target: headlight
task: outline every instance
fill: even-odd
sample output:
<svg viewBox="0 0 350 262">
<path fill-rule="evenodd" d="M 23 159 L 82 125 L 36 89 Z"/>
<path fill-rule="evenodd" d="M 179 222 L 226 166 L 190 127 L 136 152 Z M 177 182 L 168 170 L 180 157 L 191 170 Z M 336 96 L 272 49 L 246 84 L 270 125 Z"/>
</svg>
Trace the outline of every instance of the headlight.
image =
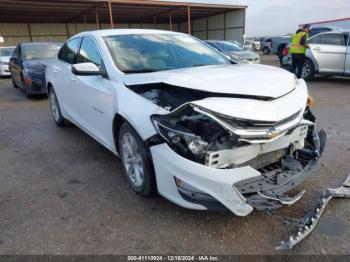
<svg viewBox="0 0 350 262">
<path fill-rule="evenodd" d="M 206 154 L 209 151 L 214 151 L 231 148 L 238 141 L 228 131 L 224 129 L 215 121 L 207 116 L 194 111 L 190 105 L 187 105 L 167 115 L 153 115 L 151 118 L 154 125 L 161 138 L 176 152 L 186 158 L 200 163 L 204 163 Z"/>
<path fill-rule="evenodd" d="M 181 129 L 181 127 L 171 127 L 164 123 L 158 120 L 155 115 L 152 119 L 155 126 L 160 136 L 161 136 L 169 143 L 178 146 L 185 154 L 189 151 L 198 159 L 204 157 L 204 155 L 208 146 L 208 143 L 202 140 L 201 137 L 194 134 Z"/>
</svg>

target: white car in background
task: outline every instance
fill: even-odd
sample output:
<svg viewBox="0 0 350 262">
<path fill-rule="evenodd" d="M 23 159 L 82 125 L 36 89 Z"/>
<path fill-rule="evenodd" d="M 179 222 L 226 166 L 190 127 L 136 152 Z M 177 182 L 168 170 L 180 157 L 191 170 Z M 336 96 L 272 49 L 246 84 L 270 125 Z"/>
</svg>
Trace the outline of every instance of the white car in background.
<svg viewBox="0 0 350 262">
<path fill-rule="evenodd" d="M 62 126 L 69 120 L 121 158 L 125 174 L 133 190 L 140 195 L 147 196 L 157 191 L 166 198 L 183 207 L 200 210 L 228 209 L 238 216 L 245 216 L 255 210 L 270 210 L 295 203 L 304 193 L 288 197 L 287 192 L 299 185 L 310 173 L 323 151 L 326 135 L 315 131 L 315 119 L 310 110 L 307 87 L 303 80 L 297 80 L 293 74 L 281 69 L 267 66 L 248 64 L 233 64 L 225 57 L 199 40 L 186 34 L 154 30 L 126 30 L 105 30 L 81 33 L 72 37 L 59 51 L 58 58 L 46 67 L 46 77 L 50 106 L 56 125 Z"/>
<path fill-rule="evenodd" d="M 0 77 L 9 76 L 11 75 L 9 68 L 9 60 L 15 48 L 14 46 L 10 46 L 8 47 L 0 47 Z"/>
</svg>

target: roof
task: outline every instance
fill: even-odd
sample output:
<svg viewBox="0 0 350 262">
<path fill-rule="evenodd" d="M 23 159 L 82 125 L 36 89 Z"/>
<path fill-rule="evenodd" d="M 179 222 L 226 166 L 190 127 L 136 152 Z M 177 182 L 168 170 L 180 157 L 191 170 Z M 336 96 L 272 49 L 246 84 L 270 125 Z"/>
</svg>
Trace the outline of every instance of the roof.
<svg viewBox="0 0 350 262">
<path fill-rule="evenodd" d="M 319 21 L 318 22 L 306 23 L 301 24 L 298 26 L 304 26 L 302 25 L 308 24 L 312 25 L 315 24 L 330 23 L 343 21 L 350 20 L 350 17 L 346 18 L 336 19 L 331 20 Z"/>
<path fill-rule="evenodd" d="M 54 0 L 50 1 L 42 0 L 0 0 L 0 22 L 13 23 L 60 23 L 77 22 L 81 23 L 85 21 L 89 23 L 96 23 L 96 11 L 101 23 L 109 23 L 109 0 Z M 187 19 L 187 9 L 189 5 L 191 9 L 191 19 L 193 20 L 227 12 L 232 10 L 243 9 L 247 7 L 243 5 L 213 4 L 179 2 L 148 0 L 110 0 L 114 19 L 116 23 L 153 23 L 155 18 L 157 23 L 169 23 L 169 12 L 171 12 L 173 23 L 185 22 Z"/>
<path fill-rule="evenodd" d="M 164 30 L 146 29 L 108 29 L 104 30 L 100 30 L 88 31 L 82 32 L 74 36 L 92 35 L 94 36 L 103 37 L 117 35 L 139 34 L 165 34 L 184 35 L 188 36 L 187 35 L 179 32 L 169 31 Z"/>
</svg>

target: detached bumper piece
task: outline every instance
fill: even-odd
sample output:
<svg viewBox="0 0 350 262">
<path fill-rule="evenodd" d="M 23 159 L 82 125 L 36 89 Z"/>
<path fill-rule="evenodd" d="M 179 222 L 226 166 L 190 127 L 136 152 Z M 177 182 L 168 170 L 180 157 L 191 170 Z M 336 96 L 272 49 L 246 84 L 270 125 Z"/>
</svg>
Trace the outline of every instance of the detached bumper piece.
<svg viewBox="0 0 350 262">
<path fill-rule="evenodd" d="M 325 193 L 320 197 L 314 210 L 306 215 L 303 219 L 299 220 L 298 231 L 295 235 L 290 236 L 289 241 L 282 241 L 278 247 L 275 248 L 278 250 L 289 250 L 291 249 L 309 235 L 315 227 L 319 220 L 327 205 L 332 198 L 350 198 L 350 174 L 346 180 L 341 187 L 334 189 L 327 189 Z"/>
<path fill-rule="evenodd" d="M 309 134 L 308 143 L 305 149 L 297 151 L 294 155 L 287 155 L 278 163 L 271 164 L 259 170 L 262 174 L 261 176 L 239 182 L 234 185 L 237 190 L 246 198 L 247 203 L 256 209 L 256 210 L 270 212 L 285 205 L 291 205 L 295 203 L 305 194 L 304 190 L 295 196 L 291 197 L 285 194 L 287 192 L 291 190 L 301 183 L 309 176 L 316 165 L 324 150 L 326 142 L 326 133 L 322 130 L 318 133 Z"/>
</svg>

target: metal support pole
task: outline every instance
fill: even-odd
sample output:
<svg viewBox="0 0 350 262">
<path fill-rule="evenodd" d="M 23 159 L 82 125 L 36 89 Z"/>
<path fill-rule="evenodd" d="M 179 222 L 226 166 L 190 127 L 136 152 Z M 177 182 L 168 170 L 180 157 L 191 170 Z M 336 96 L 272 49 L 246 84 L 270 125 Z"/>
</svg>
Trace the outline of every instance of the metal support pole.
<svg viewBox="0 0 350 262">
<path fill-rule="evenodd" d="M 114 29 L 113 15 L 112 12 L 112 5 L 111 0 L 108 1 L 109 5 L 109 9 L 110 23 L 111 29 Z"/>
<path fill-rule="evenodd" d="M 97 29 L 100 30 L 99 16 L 98 13 L 97 8 L 95 11 L 95 15 L 96 19 Z"/>
<path fill-rule="evenodd" d="M 28 30 L 30 41 L 31 42 L 33 42 L 33 40 L 31 28 L 30 23 L 27 23 Z"/>
<path fill-rule="evenodd" d="M 188 34 L 192 35 L 191 34 L 191 15 L 190 4 L 188 4 L 187 7 L 188 11 L 187 9 L 188 13 Z"/>
<path fill-rule="evenodd" d="M 69 26 L 67 22 L 66 25 L 67 36 L 68 40 L 70 37 L 69 30 Z"/>
<path fill-rule="evenodd" d="M 172 11 L 170 11 L 169 14 L 169 30 L 172 31 L 173 31 L 172 15 Z"/>
<path fill-rule="evenodd" d="M 87 29 L 87 23 L 86 18 L 86 14 L 83 15 L 84 27 L 85 32 Z"/>
</svg>

